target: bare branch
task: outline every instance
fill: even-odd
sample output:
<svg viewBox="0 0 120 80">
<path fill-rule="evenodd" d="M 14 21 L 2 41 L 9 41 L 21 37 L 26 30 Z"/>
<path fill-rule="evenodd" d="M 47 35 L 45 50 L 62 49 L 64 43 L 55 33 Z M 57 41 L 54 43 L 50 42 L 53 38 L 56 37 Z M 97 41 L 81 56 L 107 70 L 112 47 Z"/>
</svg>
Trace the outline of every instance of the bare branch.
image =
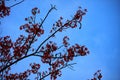
<svg viewBox="0 0 120 80">
<path fill-rule="evenodd" d="M 55 9 L 56 10 L 55 6 L 51 6 L 51 8 L 48 12 L 45 17 L 42 21 L 39 27 L 42 27 L 43 24 L 46 19 L 52 10 Z"/>
<path fill-rule="evenodd" d="M 77 64 L 75 63 L 70 63 L 72 64 L 67 64 L 58 69 L 53 72 L 51 72 L 44 76 L 39 79 L 42 80 L 46 77 L 50 75 L 51 73 L 55 73 L 57 71 L 63 70 L 62 69 L 67 67 L 70 66 Z"/>
<path fill-rule="evenodd" d="M 19 2 L 15 4 L 14 4 L 11 6 L 9 7 L 11 8 L 15 6 L 20 4 L 26 0 L 23 0 Z"/>
</svg>

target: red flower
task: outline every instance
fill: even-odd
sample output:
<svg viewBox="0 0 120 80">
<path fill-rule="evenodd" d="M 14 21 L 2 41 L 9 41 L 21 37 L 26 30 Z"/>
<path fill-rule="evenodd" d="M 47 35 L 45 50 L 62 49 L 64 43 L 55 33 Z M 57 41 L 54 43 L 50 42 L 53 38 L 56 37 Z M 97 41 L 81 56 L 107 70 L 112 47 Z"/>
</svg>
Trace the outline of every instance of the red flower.
<svg viewBox="0 0 120 80">
<path fill-rule="evenodd" d="M 5 6 L 5 4 L 4 0 L 2 2 L 1 0 L 0 11 L 0 17 L 4 18 L 2 17 L 6 16 L 10 14 L 10 8 Z"/>
</svg>

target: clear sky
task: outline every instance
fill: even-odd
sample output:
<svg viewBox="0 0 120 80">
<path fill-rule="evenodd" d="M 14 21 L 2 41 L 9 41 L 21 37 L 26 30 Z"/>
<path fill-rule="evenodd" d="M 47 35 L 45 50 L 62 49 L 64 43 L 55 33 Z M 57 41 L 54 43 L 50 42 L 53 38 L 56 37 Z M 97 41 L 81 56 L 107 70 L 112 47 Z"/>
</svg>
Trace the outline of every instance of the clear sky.
<svg viewBox="0 0 120 80">
<path fill-rule="evenodd" d="M 82 29 L 81 30 L 73 29 L 75 30 L 70 29 L 65 32 L 61 36 L 61 33 L 58 33 L 56 38 L 55 40 L 56 42 L 60 42 L 60 38 L 64 37 L 63 36 L 64 35 L 69 35 L 71 44 L 78 43 L 82 45 L 86 45 L 89 49 L 90 51 L 90 55 L 84 57 L 80 57 L 76 58 L 73 62 L 77 62 L 77 64 L 73 66 L 75 71 L 73 71 L 67 68 L 63 70 L 62 71 L 63 74 L 61 78 L 58 78 L 58 80 L 86 80 L 93 77 L 94 71 L 95 73 L 98 69 L 102 69 L 103 79 L 101 80 L 120 80 L 120 75 L 119 77 L 120 71 L 119 72 L 120 66 L 120 58 L 119 60 L 120 52 L 120 40 L 119 36 L 120 26 L 119 20 L 120 21 L 120 15 L 119 9 L 120 1 L 118 0 L 26 0 L 21 4 L 12 8 L 10 16 L 6 17 L 3 19 L 1 19 L 1 23 L 0 28 L 1 33 L 0 36 L 10 35 L 12 38 L 14 42 L 18 35 L 23 34 L 23 32 L 19 30 L 19 26 L 25 23 L 24 18 L 28 17 L 32 14 L 30 12 L 33 7 L 37 7 L 40 8 L 41 13 L 38 17 L 38 22 L 45 14 L 50 8 L 50 4 L 55 4 L 58 10 L 57 11 L 53 11 L 49 16 L 44 25 L 47 33 L 47 31 L 51 28 L 53 23 L 61 16 L 62 16 L 66 19 L 70 19 L 72 15 L 74 15 L 75 12 L 78 8 L 80 5 L 83 9 L 86 8 L 88 9 L 87 15 L 83 17 L 82 25 Z M 18 64 L 14 66 L 13 67 L 13 71 L 11 72 L 17 72 L 17 71 L 21 72 L 23 70 L 27 69 L 26 65 L 29 65 L 26 63 L 31 61 L 30 60 L 39 62 L 39 59 L 32 57 L 33 58 L 26 59 L 22 61 Z M 9 6 L 15 3 L 14 0 L 12 0 L 7 2 L 8 7 Z M 48 35 L 44 36 L 47 37 L 47 36 Z"/>
</svg>

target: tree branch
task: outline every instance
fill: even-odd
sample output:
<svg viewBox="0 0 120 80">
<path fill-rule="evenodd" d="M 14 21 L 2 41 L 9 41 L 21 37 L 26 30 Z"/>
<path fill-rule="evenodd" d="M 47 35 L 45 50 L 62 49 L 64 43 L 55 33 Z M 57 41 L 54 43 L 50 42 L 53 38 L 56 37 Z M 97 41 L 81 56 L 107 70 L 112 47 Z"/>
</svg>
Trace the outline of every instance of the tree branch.
<svg viewBox="0 0 120 80">
<path fill-rule="evenodd" d="M 9 7 L 11 8 L 19 4 L 20 4 L 26 0 L 23 0 L 19 2 L 15 4 L 14 4 L 11 6 Z"/>
<path fill-rule="evenodd" d="M 56 59 L 60 59 L 61 57 L 61 59 L 65 57 L 61 56 L 57 56 L 59 57 L 55 56 L 51 56 L 51 58 Z M 43 57 L 43 55 L 42 55 L 35 54 L 32 56 Z M 74 57 L 77 57 L 81 55 L 79 55 L 74 55 Z M 68 57 L 70 56 L 65 56 Z"/>
<path fill-rule="evenodd" d="M 63 26 L 61 27 L 57 30 L 51 35 L 42 42 L 38 47 L 36 51 L 37 53 L 38 51 L 42 45 L 52 37 L 59 31 L 65 26 Z"/>
<path fill-rule="evenodd" d="M 16 63 L 22 60 L 23 59 L 31 56 L 35 54 L 33 52 L 32 54 L 25 56 L 19 59 L 18 59 L 12 63 L 6 66 L 0 70 L 0 72 L 4 72 L 3 71 L 11 66 Z"/>
<path fill-rule="evenodd" d="M 42 21 L 39 27 L 39 28 L 42 27 L 43 24 L 46 19 L 51 11 L 54 9 L 56 10 L 55 5 L 53 6 L 51 6 L 51 8 L 48 12 L 45 17 Z"/>
<path fill-rule="evenodd" d="M 43 80 L 43 79 L 51 74 L 57 72 L 55 71 L 60 71 L 60 70 L 69 66 L 75 65 L 77 63 L 70 63 L 72 64 L 67 64 L 58 69 L 53 72 L 51 72 L 44 76 L 39 79 L 42 80 Z"/>
</svg>

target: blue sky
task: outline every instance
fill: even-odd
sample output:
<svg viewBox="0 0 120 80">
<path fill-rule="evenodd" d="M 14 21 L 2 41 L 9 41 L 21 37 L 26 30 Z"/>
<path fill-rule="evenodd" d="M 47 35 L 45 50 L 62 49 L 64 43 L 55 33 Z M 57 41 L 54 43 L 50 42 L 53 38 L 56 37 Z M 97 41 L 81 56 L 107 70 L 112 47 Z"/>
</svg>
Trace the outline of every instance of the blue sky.
<svg viewBox="0 0 120 80">
<path fill-rule="evenodd" d="M 100 69 L 102 70 L 103 78 L 103 80 L 120 80 L 120 78 L 118 74 L 120 74 L 119 70 L 120 66 L 119 61 L 120 61 L 119 57 L 120 51 L 119 49 L 120 45 L 120 40 L 119 36 L 120 26 L 119 20 L 120 18 L 119 5 L 120 1 L 118 0 L 90 0 L 92 1 L 86 0 L 26 0 L 21 4 L 17 6 L 16 6 L 11 9 L 11 15 L 2 19 L 1 20 L 0 30 L 1 32 L 0 36 L 10 35 L 12 38 L 14 42 L 18 35 L 23 34 L 23 32 L 19 30 L 19 26 L 25 23 L 24 18 L 28 17 L 32 14 L 30 12 L 33 7 L 37 7 L 40 8 L 41 13 L 38 17 L 38 21 L 46 14 L 50 7 L 50 4 L 55 4 L 58 10 L 51 13 L 45 23 L 44 26 L 46 30 L 46 34 L 47 34 L 47 31 L 51 28 L 53 23 L 61 16 L 62 16 L 66 19 L 70 19 L 72 15 L 74 15 L 75 12 L 78 8 L 80 5 L 83 9 L 86 8 L 88 9 L 87 16 L 86 14 L 83 18 L 82 24 L 82 28 L 81 30 L 75 29 L 74 30 L 70 29 L 65 32 L 56 34 L 57 36 L 54 40 L 59 43 L 61 42 L 59 38 L 62 40 L 63 35 L 69 35 L 71 44 L 78 43 L 82 45 L 86 45 L 89 49 L 90 51 L 90 55 L 84 57 L 80 57 L 76 58 L 73 62 L 77 62 L 77 63 L 74 67 L 75 71 L 73 71 L 67 68 L 63 70 L 62 69 L 63 76 L 57 79 L 60 80 L 68 80 L 66 79 L 73 80 L 87 80 L 87 79 L 92 77 L 93 73 Z M 38 63 L 38 58 L 36 58 L 32 57 L 32 58 L 26 59 L 22 61 L 18 64 L 14 66 L 13 67 L 13 71 L 11 72 L 20 72 L 25 69 L 27 69 L 28 62 L 32 59 L 32 61 L 37 61 Z M 14 0 L 12 0 L 6 3 L 9 5 L 14 4 Z M 43 39 L 49 35 L 46 35 L 45 36 L 41 39 Z"/>
</svg>

